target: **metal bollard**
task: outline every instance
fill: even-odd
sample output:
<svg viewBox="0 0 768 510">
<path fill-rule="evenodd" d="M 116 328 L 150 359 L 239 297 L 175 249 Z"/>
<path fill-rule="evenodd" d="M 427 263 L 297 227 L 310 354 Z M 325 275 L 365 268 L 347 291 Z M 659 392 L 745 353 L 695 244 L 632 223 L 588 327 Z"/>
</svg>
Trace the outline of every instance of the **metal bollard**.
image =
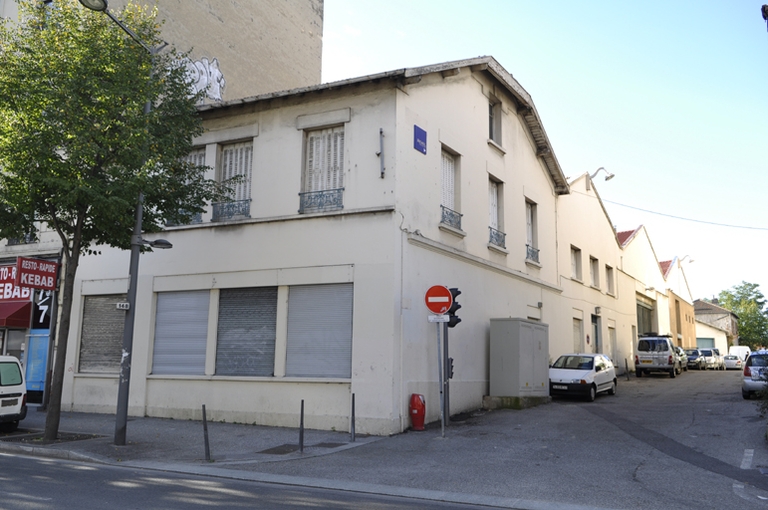
<svg viewBox="0 0 768 510">
<path fill-rule="evenodd" d="M 205 460 L 209 462 L 211 461 L 209 442 L 208 430 L 207 425 L 206 412 L 205 403 L 202 406 L 202 413 L 204 436 Z"/>
<path fill-rule="evenodd" d="M 351 425 L 350 430 L 351 438 L 351 442 L 355 442 L 355 395 L 356 394 L 352 393 L 351 412 Z"/>
<path fill-rule="evenodd" d="M 302 398 L 301 403 L 300 421 L 299 440 L 299 447 L 300 453 L 303 453 L 304 443 L 304 401 Z"/>
</svg>

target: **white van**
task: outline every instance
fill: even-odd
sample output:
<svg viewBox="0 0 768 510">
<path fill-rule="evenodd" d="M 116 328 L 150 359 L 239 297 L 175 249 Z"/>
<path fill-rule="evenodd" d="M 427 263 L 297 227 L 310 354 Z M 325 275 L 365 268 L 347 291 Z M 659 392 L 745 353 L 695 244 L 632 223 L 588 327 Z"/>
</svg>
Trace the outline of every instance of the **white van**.
<svg viewBox="0 0 768 510">
<path fill-rule="evenodd" d="M 735 346 L 731 346 L 729 349 L 728 354 L 738 356 L 742 361 L 746 361 L 747 357 L 751 354 L 751 350 L 749 346 L 744 346 L 739 345 Z"/>
<path fill-rule="evenodd" d="M 0 430 L 10 432 L 16 430 L 20 421 L 26 417 L 27 411 L 26 399 L 27 401 L 26 386 L 22 368 L 18 359 L 13 356 L 0 356 Z"/>
</svg>

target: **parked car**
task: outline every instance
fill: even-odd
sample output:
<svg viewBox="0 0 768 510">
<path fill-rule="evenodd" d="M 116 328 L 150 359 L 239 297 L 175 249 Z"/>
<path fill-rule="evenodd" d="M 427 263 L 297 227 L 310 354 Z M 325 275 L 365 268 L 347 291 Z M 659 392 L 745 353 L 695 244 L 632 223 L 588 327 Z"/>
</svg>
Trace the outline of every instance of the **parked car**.
<svg viewBox="0 0 768 510">
<path fill-rule="evenodd" d="M 687 355 L 684 350 L 680 347 L 675 347 L 675 352 L 677 353 L 677 357 L 681 368 L 684 372 L 688 370 L 688 359 Z"/>
<path fill-rule="evenodd" d="M 695 368 L 699 370 L 703 370 L 706 369 L 706 361 L 701 352 L 697 349 L 686 349 L 687 359 L 687 364 L 688 368 Z"/>
<path fill-rule="evenodd" d="M 712 349 L 700 349 L 700 351 L 705 360 L 705 369 L 716 369 L 718 361 Z"/>
<path fill-rule="evenodd" d="M 672 379 L 682 371 L 681 363 L 677 356 L 674 345 L 668 336 L 648 335 L 650 336 L 641 336 L 638 342 L 635 358 L 635 369 L 637 377 L 641 377 L 645 374 L 655 371 L 662 371 L 668 373 Z"/>
<path fill-rule="evenodd" d="M 608 357 L 602 354 L 568 354 L 560 356 L 552 365 L 549 370 L 550 390 L 550 395 L 580 396 L 585 398 L 589 401 L 594 401 L 598 393 L 605 392 L 615 396 L 617 389 L 617 379 L 614 365 Z"/>
<path fill-rule="evenodd" d="M 746 360 L 751 353 L 750 347 L 745 345 L 734 345 L 729 347 L 728 355 L 735 355 L 739 357 L 742 361 L 746 361 Z"/>
<path fill-rule="evenodd" d="M 4 431 L 14 431 L 18 427 L 19 421 L 24 419 L 27 413 L 26 394 L 26 384 L 24 378 L 24 373 L 18 359 L 13 356 L 0 356 L 0 428 Z"/>
<path fill-rule="evenodd" d="M 713 348 L 712 350 L 716 360 L 716 367 L 714 368 L 721 370 L 725 370 L 724 356 L 721 354 L 718 348 Z"/>
<path fill-rule="evenodd" d="M 732 355 L 728 354 L 730 355 L 724 356 L 725 369 L 730 369 L 740 369 L 739 370 L 743 368 L 743 361 L 736 355 Z"/>
<path fill-rule="evenodd" d="M 757 392 L 765 389 L 768 385 L 768 351 L 760 350 L 751 353 L 747 359 L 743 370 L 742 389 L 742 395 L 744 399 L 748 399 Z"/>
</svg>

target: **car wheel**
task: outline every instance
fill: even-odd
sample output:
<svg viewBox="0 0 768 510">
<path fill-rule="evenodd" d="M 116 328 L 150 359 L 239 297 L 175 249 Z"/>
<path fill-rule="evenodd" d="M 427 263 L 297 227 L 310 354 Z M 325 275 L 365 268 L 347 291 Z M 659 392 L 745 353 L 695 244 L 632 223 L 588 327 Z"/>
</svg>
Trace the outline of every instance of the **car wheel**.
<svg viewBox="0 0 768 510">
<path fill-rule="evenodd" d="M 698 365 L 698 369 L 699 371 L 703 370 L 703 368 L 702 364 L 700 364 Z"/>
<path fill-rule="evenodd" d="M 615 380 L 611 382 L 613 383 L 608 391 L 609 396 L 610 395 L 616 395 L 617 391 L 617 381 Z"/>
<path fill-rule="evenodd" d="M 638 369 L 636 369 L 636 377 L 641 378 L 642 376 L 642 370 Z"/>
<path fill-rule="evenodd" d="M 590 402 L 594 402 L 594 401 L 596 397 L 596 388 L 593 384 L 590 388 L 589 393 L 587 396 L 587 400 Z"/>
<path fill-rule="evenodd" d="M 674 368 L 672 369 L 671 369 L 669 373 L 671 379 L 676 377 L 676 369 Z"/>
<path fill-rule="evenodd" d="M 743 399 L 749 400 L 751 396 L 750 392 L 742 389 L 742 395 Z"/>
</svg>

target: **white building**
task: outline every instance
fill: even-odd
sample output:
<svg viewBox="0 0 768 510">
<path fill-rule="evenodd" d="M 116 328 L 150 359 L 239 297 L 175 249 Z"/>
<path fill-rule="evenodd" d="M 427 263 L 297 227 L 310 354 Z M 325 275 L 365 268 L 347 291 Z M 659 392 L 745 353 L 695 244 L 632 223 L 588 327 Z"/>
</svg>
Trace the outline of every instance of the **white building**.
<svg viewBox="0 0 768 510">
<path fill-rule="evenodd" d="M 351 394 L 356 394 L 357 430 L 380 435 L 408 428 L 408 398 L 412 392 L 426 395 L 428 422 L 438 417 L 436 334 L 423 301 L 425 289 L 437 284 L 461 288 L 461 324 L 450 332 L 450 354 L 455 360 L 455 377 L 451 382 L 451 411 L 476 409 L 488 391 L 489 320 L 496 317 L 517 317 L 555 324 L 561 309 L 556 229 L 555 201 L 569 190 L 529 95 L 493 58 L 485 57 L 270 94 L 201 109 L 207 132 L 196 141 L 199 149 L 192 155 L 211 167 L 211 177 L 244 175 L 231 203 L 214 205 L 196 224 L 169 228 L 163 235 L 175 248 L 141 256 L 129 414 L 184 418 L 199 417 L 202 403 L 216 420 L 295 426 L 301 399 L 306 401 L 307 427 L 344 429 L 349 426 Z M 114 308 L 126 292 L 128 253 L 106 249 L 101 257 L 84 258 L 79 269 L 62 409 L 113 412 L 115 403 L 123 315 Z"/>
</svg>

